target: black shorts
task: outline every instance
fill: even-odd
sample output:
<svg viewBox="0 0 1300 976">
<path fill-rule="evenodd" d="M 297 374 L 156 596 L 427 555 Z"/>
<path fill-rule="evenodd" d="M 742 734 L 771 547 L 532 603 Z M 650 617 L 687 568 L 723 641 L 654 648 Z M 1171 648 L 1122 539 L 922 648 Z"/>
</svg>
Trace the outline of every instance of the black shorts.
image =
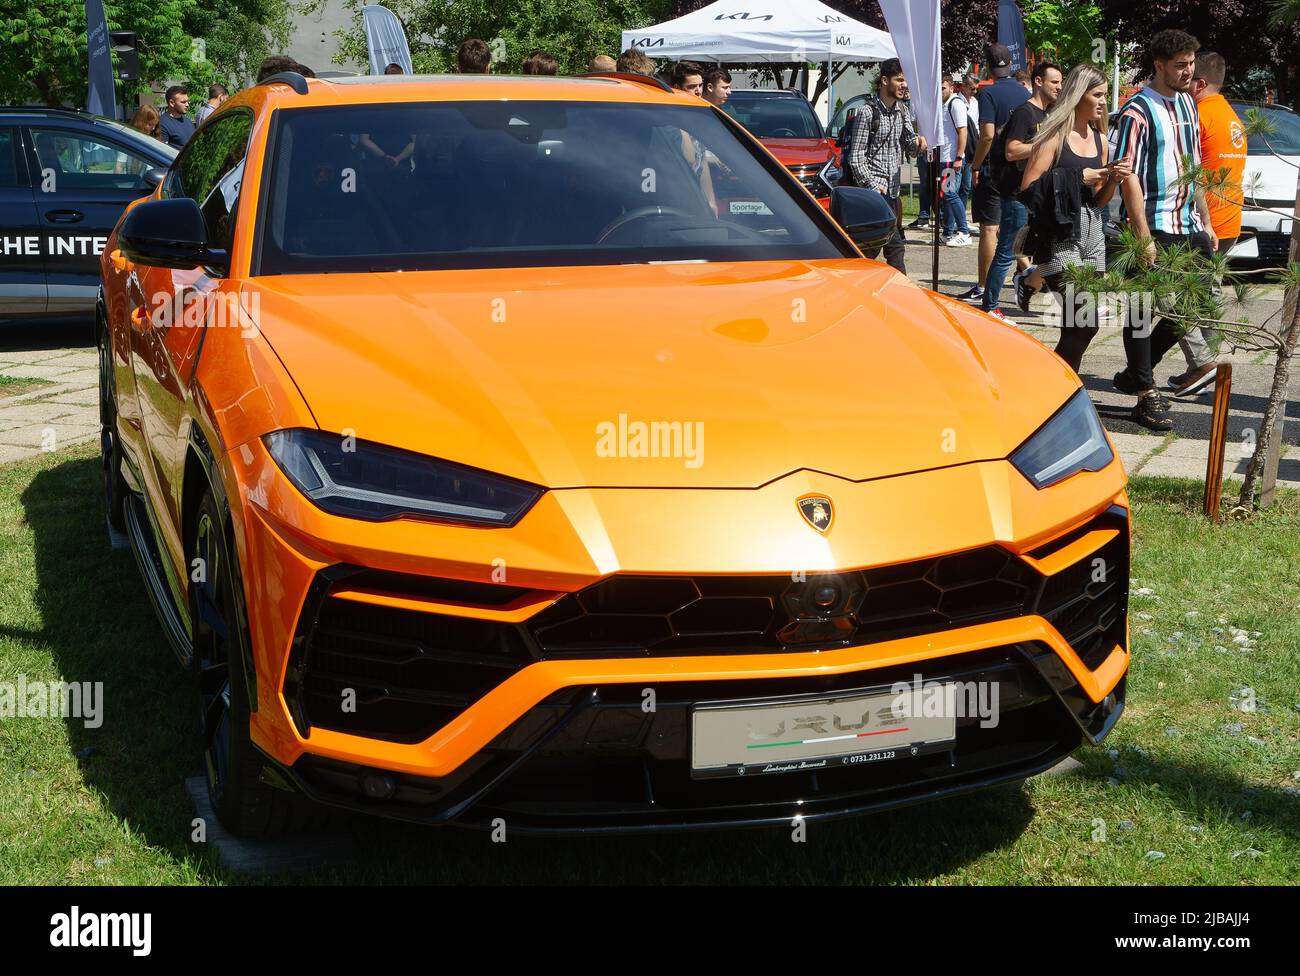
<svg viewBox="0 0 1300 976">
<path fill-rule="evenodd" d="M 972 216 L 974 221 L 982 225 L 991 223 L 995 228 L 1000 225 L 1002 216 L 1002 198 L 994 179 L 982 175 L 979 183 L 974 189 L 972 197 Z"/>
</svg>

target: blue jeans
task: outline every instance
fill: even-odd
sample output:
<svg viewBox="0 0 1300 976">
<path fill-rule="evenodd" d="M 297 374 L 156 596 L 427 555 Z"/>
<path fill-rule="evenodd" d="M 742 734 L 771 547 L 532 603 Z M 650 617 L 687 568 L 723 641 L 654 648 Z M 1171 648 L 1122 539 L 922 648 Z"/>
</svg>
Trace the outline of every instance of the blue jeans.
<svg viewBox="0 0 1300 976">
<path fill-rule="evenodd" d="M 1003 195 L 997 247 L 989 268 L 982 305 L 986 311 L 1000 307 L 1000 296 L 1008 275 L 1015 262 L 1014 246 L 1016 237 L 1027 222 L 1027 208 L 1012 195 Z"/>
<path fill-rule="evenodd" d="M 969 229 L 966 218 L 965 202 L 959 191 L 951 192 L 945 187 L 942 192 L 941 211 L 943 216 L 945 236 L 950 236 L 958 232 L 969 235 Z M 960 175 L 957 182 L 960 186 Z M 945 164 L 945 168 L 951 164 Z"/>
<path fill-rule="evenodd" d="M 972 171 L 969 158 L 964 163 L 961 172 L 961 182 L 959 192 L 963 202 L 963 207 L 969 204 L 972 191 Z"/>
</svg>

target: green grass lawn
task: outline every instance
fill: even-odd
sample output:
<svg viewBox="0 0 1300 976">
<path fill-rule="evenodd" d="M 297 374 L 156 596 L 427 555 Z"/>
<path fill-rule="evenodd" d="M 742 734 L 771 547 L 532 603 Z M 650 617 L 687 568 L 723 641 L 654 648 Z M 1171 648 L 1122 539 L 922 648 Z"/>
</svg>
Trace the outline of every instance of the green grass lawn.
<svg viewBox="0 0 1300 976">
<path fill-rule="evenodd" d="M 354 817 L 337 828 L 351 838 L 352 860 L 291 879 L 324 882 L 685 882 L 983 884 L 1295 884 L 1300 877 L 1300 496 L 1286 493 L 1279 508 L 1250 522 L 1212 526 L 1199 516 L 1199 486 L 1189 482 L 1137 479 L 1131 489 L 1135 510 L 1135 594 L 1132 621 L 1135 654 L 1126 713 L 1104 747 L 1081 750 L 1082 771 L 885 814 L 808 827 L 806 844 L 792 843 L 789 828 L 665 836 L 557 840 L 515 837 L 500 845 L 478 832 L 428 829 Z M 229 883 L 243 880 L 222 869 L 211 846 L 189 842 L 194 811 L 182 784 L 200 768 L 188 684 L 164 642 L 129 553 L 107 548 L 94 448 L 85 447 L 0 467 L 0 680 L 103 680 L 107 702 L 103 727 L 89 731 L 79 722 L 32 718 L 0 721 L 0 883 Z M 1261 707 L 1250 714 L 1233 708 L 1232 695 L 1244 685 L 1252 688 Z M 1233 627 L 1246 631 L 1247 646 L 1233 642 Z"/>
</svg>

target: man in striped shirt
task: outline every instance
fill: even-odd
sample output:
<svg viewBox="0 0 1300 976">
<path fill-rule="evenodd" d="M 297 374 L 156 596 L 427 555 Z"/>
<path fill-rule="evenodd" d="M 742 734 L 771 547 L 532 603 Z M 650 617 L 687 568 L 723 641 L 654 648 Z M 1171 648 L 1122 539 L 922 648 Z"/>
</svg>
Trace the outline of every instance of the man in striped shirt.
<svg viewBox="0 0 1300 976">
<path fill-rule="evenodd" d="M 1180 181 L 1188 170 L 1201 164 L 1199 120 L 1196 104 L 1190 92 L 1199 42 L 1186 32 L 1172 28 L 1155 34 L 1148 49 L 1155 65 L 1151 81 L 1125 104 L 1112 137 L 1112 160 L 1127 159 L 1133 172 L 1122 184 L 1123 214 L 1139 238 L 1151 239 L 1145 256 L 1150 263 L 1155 259 L 1157 246 L 1189 245 L 1209 258 L 1217 246 L 1203 191 Z M 1128 364 L 1114 379 L 1116 389 L 1139 397 L 1134 409 L 1134 421 L 1155 431 L 1173 429 L 1167 403 L 1155 387 L 1153 368 L 1177 341 L 1182 327 L 1162 318 L 1153 329 L 1132 321 L 1125 326 L 1124 343 Z"/>
</svg>

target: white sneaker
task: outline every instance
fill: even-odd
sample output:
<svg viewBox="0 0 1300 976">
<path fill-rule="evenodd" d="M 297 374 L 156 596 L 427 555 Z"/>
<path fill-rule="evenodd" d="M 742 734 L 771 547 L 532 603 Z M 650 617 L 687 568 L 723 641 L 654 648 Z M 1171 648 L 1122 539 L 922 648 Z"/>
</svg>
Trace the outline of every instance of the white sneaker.
<svg viewBox="0 0 1300 976">
<path fill-rule="evenodd" d="M 970 238 L 960 234 L 954 234 L 953 236 L 941 238 L 941 242 L 944 246 L 951 247 L 964 247 L 969 246 L 971 242 Z"/>
</svg>

